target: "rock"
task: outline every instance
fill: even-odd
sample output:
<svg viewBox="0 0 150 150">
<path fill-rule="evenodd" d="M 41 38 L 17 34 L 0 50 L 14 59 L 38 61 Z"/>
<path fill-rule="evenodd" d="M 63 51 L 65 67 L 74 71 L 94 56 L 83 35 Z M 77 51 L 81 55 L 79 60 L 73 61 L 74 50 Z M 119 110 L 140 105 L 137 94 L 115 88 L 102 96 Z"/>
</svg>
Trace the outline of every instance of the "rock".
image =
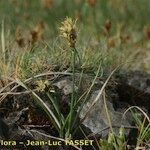
<svg viewBox="0 0 150 150">
<path fill-rule="evenodd" d="M 11 113 L 9 113 L 9 116 L 5 119 L 7 123 L 11 126 L 13 126 L 15 124 L 19 125 L 24 123 L 28 118 L 28 114 L 29 108 L 27 107 L 19 111 L 15 111 Z"/>
<path fill-rule="evenodd" d="M 133 72 L 129 72 L 124 75 L 121 75 L 120 80 L 121 78 L 121 81 L 125 83 L 130 86 L 131 86 L 140 91 L 144 91 L 145 93 L 149 93 L 150 95 L 150 74 L 138 71 L 133 71 L 135 72 L 131 71 Z"/>
<path fill-rule="evenodd" d="M 57 88 L 61 89 L 64 94 L 64 95 L 68 95 L 72 93 L 72 84 L 73 84 L 71 80 L 70 82 L 70 80 L 66 78 L 67 79 L 63 79 L 53 84 L 53 85 L 59 87 Z M 79 87 L 75 86 L 75 90 L 79 89 L 77 88 Z"/>
<path fill-rule="evenodd" d="M 92 131 L 92 133 L 101 133 L 103 137 L 107 135 L 109 130 L 106 130 L 102 132 L 101 131 L 106 128 L 110 126 L 109 123 L 104 104 L 104 100 L 102 96 L 98 99 L 98 100 L 96 104 L 94 105 L 87 118 L 84 120 L 83 125 L 84 125 Z M 117 128 L 113 131 L 116 132 L 117 132 L 120 126 L 121 128 L 122 124 L 124 126 L 129 126 L 130 124 L 130 123 L 129 119 L 126 118 L 122 120 L 122 116 L 123 114 L 121 112 L 117 111 L 114 110 L 113 105 L 109 100 L 109 99 L 106 98 L 106 102 L 108 111 L 112 126 L 116 126 Z M 100 90 L 96 91 L 91 95 L 91 97 L 88 102 L 84 105 L 79 117 L 82 119 L 84 116 L 86 112 L 90 107 L 92 103 L 95 99 L 97 96 L 99 92 L 99 91 Z"/>
<path fill-rule="evenodd" d="M 138 71 L 130 72 L 119 75 L 119 83 L 117 89 L 117 91 L 119 95 L 120 100 L 129 103 L 131 105 L 135 105 L 145 108 L 150 114 L 150 74 Z"/>
</svg>

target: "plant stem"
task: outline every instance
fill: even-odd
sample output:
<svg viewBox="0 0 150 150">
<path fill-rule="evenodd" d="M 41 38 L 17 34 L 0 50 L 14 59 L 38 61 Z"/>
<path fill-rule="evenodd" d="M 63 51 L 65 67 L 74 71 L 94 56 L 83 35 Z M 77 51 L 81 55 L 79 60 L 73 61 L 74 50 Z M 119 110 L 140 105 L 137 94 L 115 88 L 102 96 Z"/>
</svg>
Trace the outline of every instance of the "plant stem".
<svg viewBox="0 0 150 150">
<path fill-rule="evenodd" d="M 73 59 L 72 62 L 73 60 L 72 65 L 72 70 L 73 68 L 72 73 L 72 96 L 71 100 L 73 103 L 73 107 L 75 104 L 75 100 L 76 102 L 75 97 L 75 68 L 76 54 L 76 49 L 73 49 L 72 53 L 73 57 L 72 55 Z"/>
<path fill-rule="evenodd" d="M 77 55 L 79 63 L 80 66 L 82 66 L 82 64 L 81 64 L 81 59 L 79 54 L 76 48 L 74 48 L 74 53 L 75 53 L 75 55 Z M 76 56 L 75 57 L 76 57 Z M 75 58 L 76 59 L 76 58 Z"/>
<path fill-rule="evenodd" d="M 76 48 L 72 49 L 72 92 L 71 99 L 70 108 L 70 112 L 69 116 L 70 114 L 69 121 L 68 134 L 70 134 L 71 128 L 71 124 L 74 113 L 73 109 L 75 104 L 76 104 L 75 95 L 75 67 L 76 53 L 75 49 Z"/>
</svg>

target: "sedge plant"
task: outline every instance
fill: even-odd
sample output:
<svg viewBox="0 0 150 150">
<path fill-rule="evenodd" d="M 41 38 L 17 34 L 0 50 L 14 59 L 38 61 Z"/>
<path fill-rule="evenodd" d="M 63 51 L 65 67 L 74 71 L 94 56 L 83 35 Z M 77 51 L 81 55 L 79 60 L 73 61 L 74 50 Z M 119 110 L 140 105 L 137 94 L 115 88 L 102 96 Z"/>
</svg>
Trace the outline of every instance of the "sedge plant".
<svg viewBox="0 0 150 150">
<path fill-rule="evenodd" d="M 80 64 L 81 63 L 79 55 L 76 49 L 76 42 L 77 36 L 76 25 L 76 21 L 74 21 L 70 18 L 66 18 L 65 21 L 62 22 L 62 26 L 59 28 L 60 32 L 60 36 L 66 39 L 67 43 L 68 44 L 70 49 L 69 49 L 72 54 L 72 66 L 71 64 L 72 70 L 72 74 L 71 72 L 72 80 L 72 92 L 71 97 L 69 101 L 69 113 L 66 115 L 65 116 L 61 110 L 59 100 L 57 96 L 57 91 L 53 90 L 55 91 L 51 92 L 51 89 L 46 90 L 42 88 L 45 87 L 44 88 L 48 85 L 43 85 L 46 83 L 41 81 L 40 81 L 38 85 L 39 86 L 38 91 L 39 92 L 41 87 L 42 87 L 41 93 L 42 92 L 46 92 L 43 94 L 46 94 L 53 108 L 49 108 L 44 101 L 37 93 L 32 90 L 24 83 L 18 79 L 17 78 L 17 83 L 23 87 L 27 90 L 30 90 L 32 95 L 41 108 L 46 112 L 50 120 L 53 124 L 55 128 L 58 132 L 59 133 L 59 137 L 65 139 L 72 138 L 73 129 L 74 125 L 74 118 L 76 118 L 78 105 L 77 104 L 76 92 L 75 87 L 75 65 L 77 58 Z"/>
<path fill-rule="evenodd" d="M 66 132 L 66 137 L 69 137 L 69 133 L 70 135 L 72 125 L 70 124 L 73 122 L 73 118 L 75 114 L 73 113 L 75 113 L 74 109 L 74 105 L 76 105 L 75 90 L 75 68 L 76 56 L 79 56 L 77 51 L 76 48 L 76 44 L 75 46 L 77 37 L 76 25 L 76 21 L 74 21 L 70 18 L 66 18 L 65 21 L 62 22 L 62 26 L 58 29 L 60 29 L 60 34 L 62 37 L 67 39 L 70 49 L 70 50 L 72 54 L 72 92 L 70 104 L 70 111 L 68 116 L 66 120 L 65 119 L 66 124 L 64 125 L 69 127 L 68 128 Z"/>
<path fill-rule="evenodd" d="M 76 82 L 75 81 L 76 71 L 75 67 L 77 59 L 79 61 L 79 65 L 81 63 L 80 58 L 78 52 L 76 48 L 77 33 L 76 26 L 76 21 L 74 21 L 70 18 L 66 18 L 65 21 L 62 22 L 62 26 L 59 28 L 61 37 L 65 38 L 69 46 L 69 50 L 72 55 L 72 61 L 71 68 L 72 66 L 72 71 L 69 75 L 73 76 L 72 77 L 72 91 L 70 99 L 68 101 L 68 105 L 69 111 L 66 115 L 61 111 L 60 100 L 57 96 L 59 94 L 56 90 L 52 91 L 50 87 L 48 90 L 42 89 L 46 87 L 47 87 L 47 82 L 41 82 L 43 81 L 38 82 L 38 87 L 39 85 L 38 91 L 38 93 L 42 87 L 41 93 L 42 92 L 47 95 L 47 96 L 52 107 L 49 107 L 45 101 L 39 96 L 39 94 L 29 88 L 26 84 L 26 82 L 23 82 L 16 78 L 16 82 L 30 92 L 36 101 L 39 105 L 46 113 L 51 122 L 59 134 L 59 137 L 63 139 L 69 139 L 73 138 L 73 137 L 77 131 L 77 127 L 79 130 L 81 124 L 85 119 L 94 105 L 102 94 L 104 89 L 110 78 L 115 71 L 117 69 L 114 69 L 103 85 L 98 95 L 91 105 L 91 106 L 87 111 L 85 114 L 84 118 L 79 121 L 78 120 L 79 114 L 81 111 L 85 102 L 87 101 L 92 89 L 99 74 L 101 67 L 101 63 L 99 66 L 95 77 L 90 87 L 81 97 L 77 98 L 77 93 L 75 87 Z M 57 71 L 52 73 L 57 74 Z M 33 77 L 34 80 L 37 77 Z M 59 71 L 58 74 L 60 73 Z"/>
</svg>

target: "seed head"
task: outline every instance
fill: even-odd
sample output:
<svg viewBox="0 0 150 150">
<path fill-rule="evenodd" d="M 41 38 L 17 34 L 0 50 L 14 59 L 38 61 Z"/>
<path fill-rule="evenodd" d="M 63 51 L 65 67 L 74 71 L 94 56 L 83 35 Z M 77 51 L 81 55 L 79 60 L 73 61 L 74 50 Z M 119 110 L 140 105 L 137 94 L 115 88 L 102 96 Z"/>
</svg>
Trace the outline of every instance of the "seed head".
<svg viewBox="0 0 150 150">
<path fill-rule="evenodd" d="M 19 47 L 21 47 L 21 48 L 25 46 L 25 40 L 22 34 L 22 31 L 20 27 L 19 26 L 16 30 L 16 41 Z"/>
<path fill-rule="evenodd" d="M 111 22 L 108 18 L 108 21 L 107 19 L 104 25 L 104 26 L 108 33 L 110 31 L 111 27 Z"/>
<path fill-rule="evenodd" d="M 44 9 L 51 9 L 54 3 L 54 0 L 41 0 L 41 4 Z"/>
<path fill-rule="evenodd" d="M 47 85 L 48 87 L 48 83 L 49 84 L 47 80 L 44 81 L 40 80 L 36 82 L 37 84 L 37 89 L 36 87 L 37 91 L 39 91 L 43 92 L 45 89 Z"/>
<path fill-rule="evenodd" d="M 92 7 L 94 7 L 96 5 L 97 1 L 98 0 L 87 0 L 88 5 Z"/>
<path fill-rule="evenodd" d="M 63 25 L 59 28 L 60 32 L 60 35 L 68 40 L 69 44 L 70 47 L 75 48 L 76 38 L 77 38 L 76 29 L 76 21 L 74 21 L 70 18 L 67 17 L 61 24 Z"/>
<path fill-rule="evenodd" d="M 143 32 L 146 39 L 150 39 L 150 26 L 144 26 Z"/>
<path fill-rule="evenodd" d="M 28 40 L 32 43 L 30 44 L 33 44 L 37 42 L 42 40 L 43 38 L 44 31 L 45 27 L 45 25 L 43 21 L 42 21 L 38 22 L 38 23 L 30 32 L 30 40 Z"/>
</svg>

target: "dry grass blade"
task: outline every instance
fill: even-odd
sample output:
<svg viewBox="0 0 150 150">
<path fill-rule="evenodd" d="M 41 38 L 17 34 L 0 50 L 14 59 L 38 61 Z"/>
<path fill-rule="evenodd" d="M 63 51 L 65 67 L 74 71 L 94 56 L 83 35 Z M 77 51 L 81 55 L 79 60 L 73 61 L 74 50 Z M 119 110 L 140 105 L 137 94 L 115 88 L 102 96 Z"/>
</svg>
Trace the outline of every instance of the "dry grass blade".
<svg viewBox="0 0 150 150">
<path fill-rule="evenodd" d="M 128 108 L 124 113 L 122 118 L 123 120 L 125 116 L 128 111 L 134 108 L 138 109 L 139 111 L 143 113 L 144 117 L 145 116 L 149 123 L 150 123 L 150 119 L 146 113 L 140 108 L 137 106 L 132 106 Z"/>
<path fill-rule="evenodd" d="M 36 96 L 34 97 L 38 100 L 37 101 L 47 114 L 53 121 L 56 121 L 51 123 L 55 124 L 53 125 L 56 125 L 56 128 L 59 129 L 60 129 L 60 125 L 59 121 L 54 114 L 52 110 L 48 107 L 46 103 L 44 103 L 44 102 L 36 93 L 31 90 L 31 94 L 32 92 L 33 96 Z M 15 81 L 21 86 L 27 90 L 29 89 L 26 87 L 26 84 L 25 86 L 23 82 L 22 82 L 18 79 Z"/>
<path fill-rule="evenodd" d="M 103 92 L 108 82 L 114 73 L 118 68 L 118 67 L 114 69 L 109 76 L 103 85 L 99 92 L 97 96 L 93 102 L 90 107 L 86 112 L 84 117 L 83 118 L 80 122 L 81 123 L 86 119 L 89 114 L 90 114 L 91 110 L 95 104 L 96 104 Z"/>
<path fill-rule="evenodd" d="M 29 78 L 24 81 L 24 83 L 28 83 L 34 79 L 47 76 L 51 75 L 55 76 L 64 75 L 73 75 L 71 73 L 63 72 L 47 72 L 45 73 L 39 74 Z M 16 84 L 16 80 L 12 78 L 8 78 L 3 76 L 0 78 L 5 79 L 10 79 L 8 80 L 13 81 L 11 82 L 1 89 L 0 92 L 1 93 L 7 88 L 14 84 L 15 82 Z M 0 98 L 0 102 L 1 102 L 6 98 L 8 94 L 6 93 L 7 94 L 2 94 L 4 95 Z M 16 85 L 9 91 L 12 92 L 20 86 L 19 84 Z"/>
<path fill-rule="evenodd" d="M 49 76 L 53 75 L 55 78 L 59 76 L 60 75 L 64 75 L 71 76 L 72 74 L 73 73 L 65 72 L 48 72 L 40 74 L 39 74 L 29 78 L 24 81 L 24 83 L 28 83 L 34 79 L 42 77 Z M 11 78 L 9 78 L 2 76 L 3 79 L 10 79 L 8 80 L 13 81 L 11 82 L 1 89 L 0 92 L 1 93 L 7 88 L 14 84 L 15 83 L 16 83 L 15 79 Z M 20 86 L 19 84 L 16 85 L 9 91 L 12 92 Z M 6 94 L 10 94 L 11 93 L 6 93 L 4 94 L 6 95 L 2 94 L 4 96 L 0 98 L 0 102 L 8 95 Z M 78 73 L 75 74 L 78 75 Z"/>
<path fill-rule="evenodd" d="M 82 129 L 83 128 L 79 127 L 84 136 L 88 141 L 89 139 L 89 138 L 86 134 Z M 94 146 L 92 144 L 92 148 L 95 150 L 96 150 Z M 97 144 L 97 139 L 95 138 L 97 145 L 99 146 L 98 142 Z"/>
<path fill-rule="evenodd" d="M 4 19 L 2 22 L 1 29 L 2 27 L 1 32 L 1 39 L 2 51 L 4 63 L 5 61 L 5 42 L 4 29 Z"/>
<path fill-rule="evenodd" d="M 22 92 L 8 92 L 0 93 L 0 96 L 7 95 L 15 95 L 28 94 L 32 92 L 29 90 L 26 91 Z M 34 91 L 38 91 L 35 89 L 33 90 L 32 91 L 36 92 Z"/>
<path fill-rule="evenodd" d="M 102 132 L 106 130 L 109 130 L 110 128 L 111 127 L 108 127 L 104 128 L 100 131 L 98 132 L 89 134 L 87 137 L 92 137 L 96 135 L 101 133 Z M 125 130 L 126 129 L 139 129 L 137 127 L 133 126 L 123 126 Z M 114 126 L 113 124 L 112 128 L 118 128 L 119 130 L 120 126 Z"/>
<path fill-rule="evenodd" d="M 7 88 L 15 83 L 13 80 L 12 82 L 8 83 L 5 87 L 1 88 L 0 93 L 1 93 Z"/>
<path fill-rule="evenodd" d="M 106 114 L 108 121 L 111 132 L 113 133 L 113 129 L 110 116 L 109 115 L 108 109 L 106 101 L 105 91 L 104 89 L 103 97 L 104 105 L 106 113 Z"/>
<path fill-rule="evenodd" d="M 37 133 L 48 138 L 54 139 L 57 140 L 65 142 L 67 140 L 60 138 L 49 135 L 46 134 L 36 130 L 29 130 L 30 133 Z M 78 150 L 82 150 L 82 149 L 74 145 L 71 145 Z"/>
</svg>

